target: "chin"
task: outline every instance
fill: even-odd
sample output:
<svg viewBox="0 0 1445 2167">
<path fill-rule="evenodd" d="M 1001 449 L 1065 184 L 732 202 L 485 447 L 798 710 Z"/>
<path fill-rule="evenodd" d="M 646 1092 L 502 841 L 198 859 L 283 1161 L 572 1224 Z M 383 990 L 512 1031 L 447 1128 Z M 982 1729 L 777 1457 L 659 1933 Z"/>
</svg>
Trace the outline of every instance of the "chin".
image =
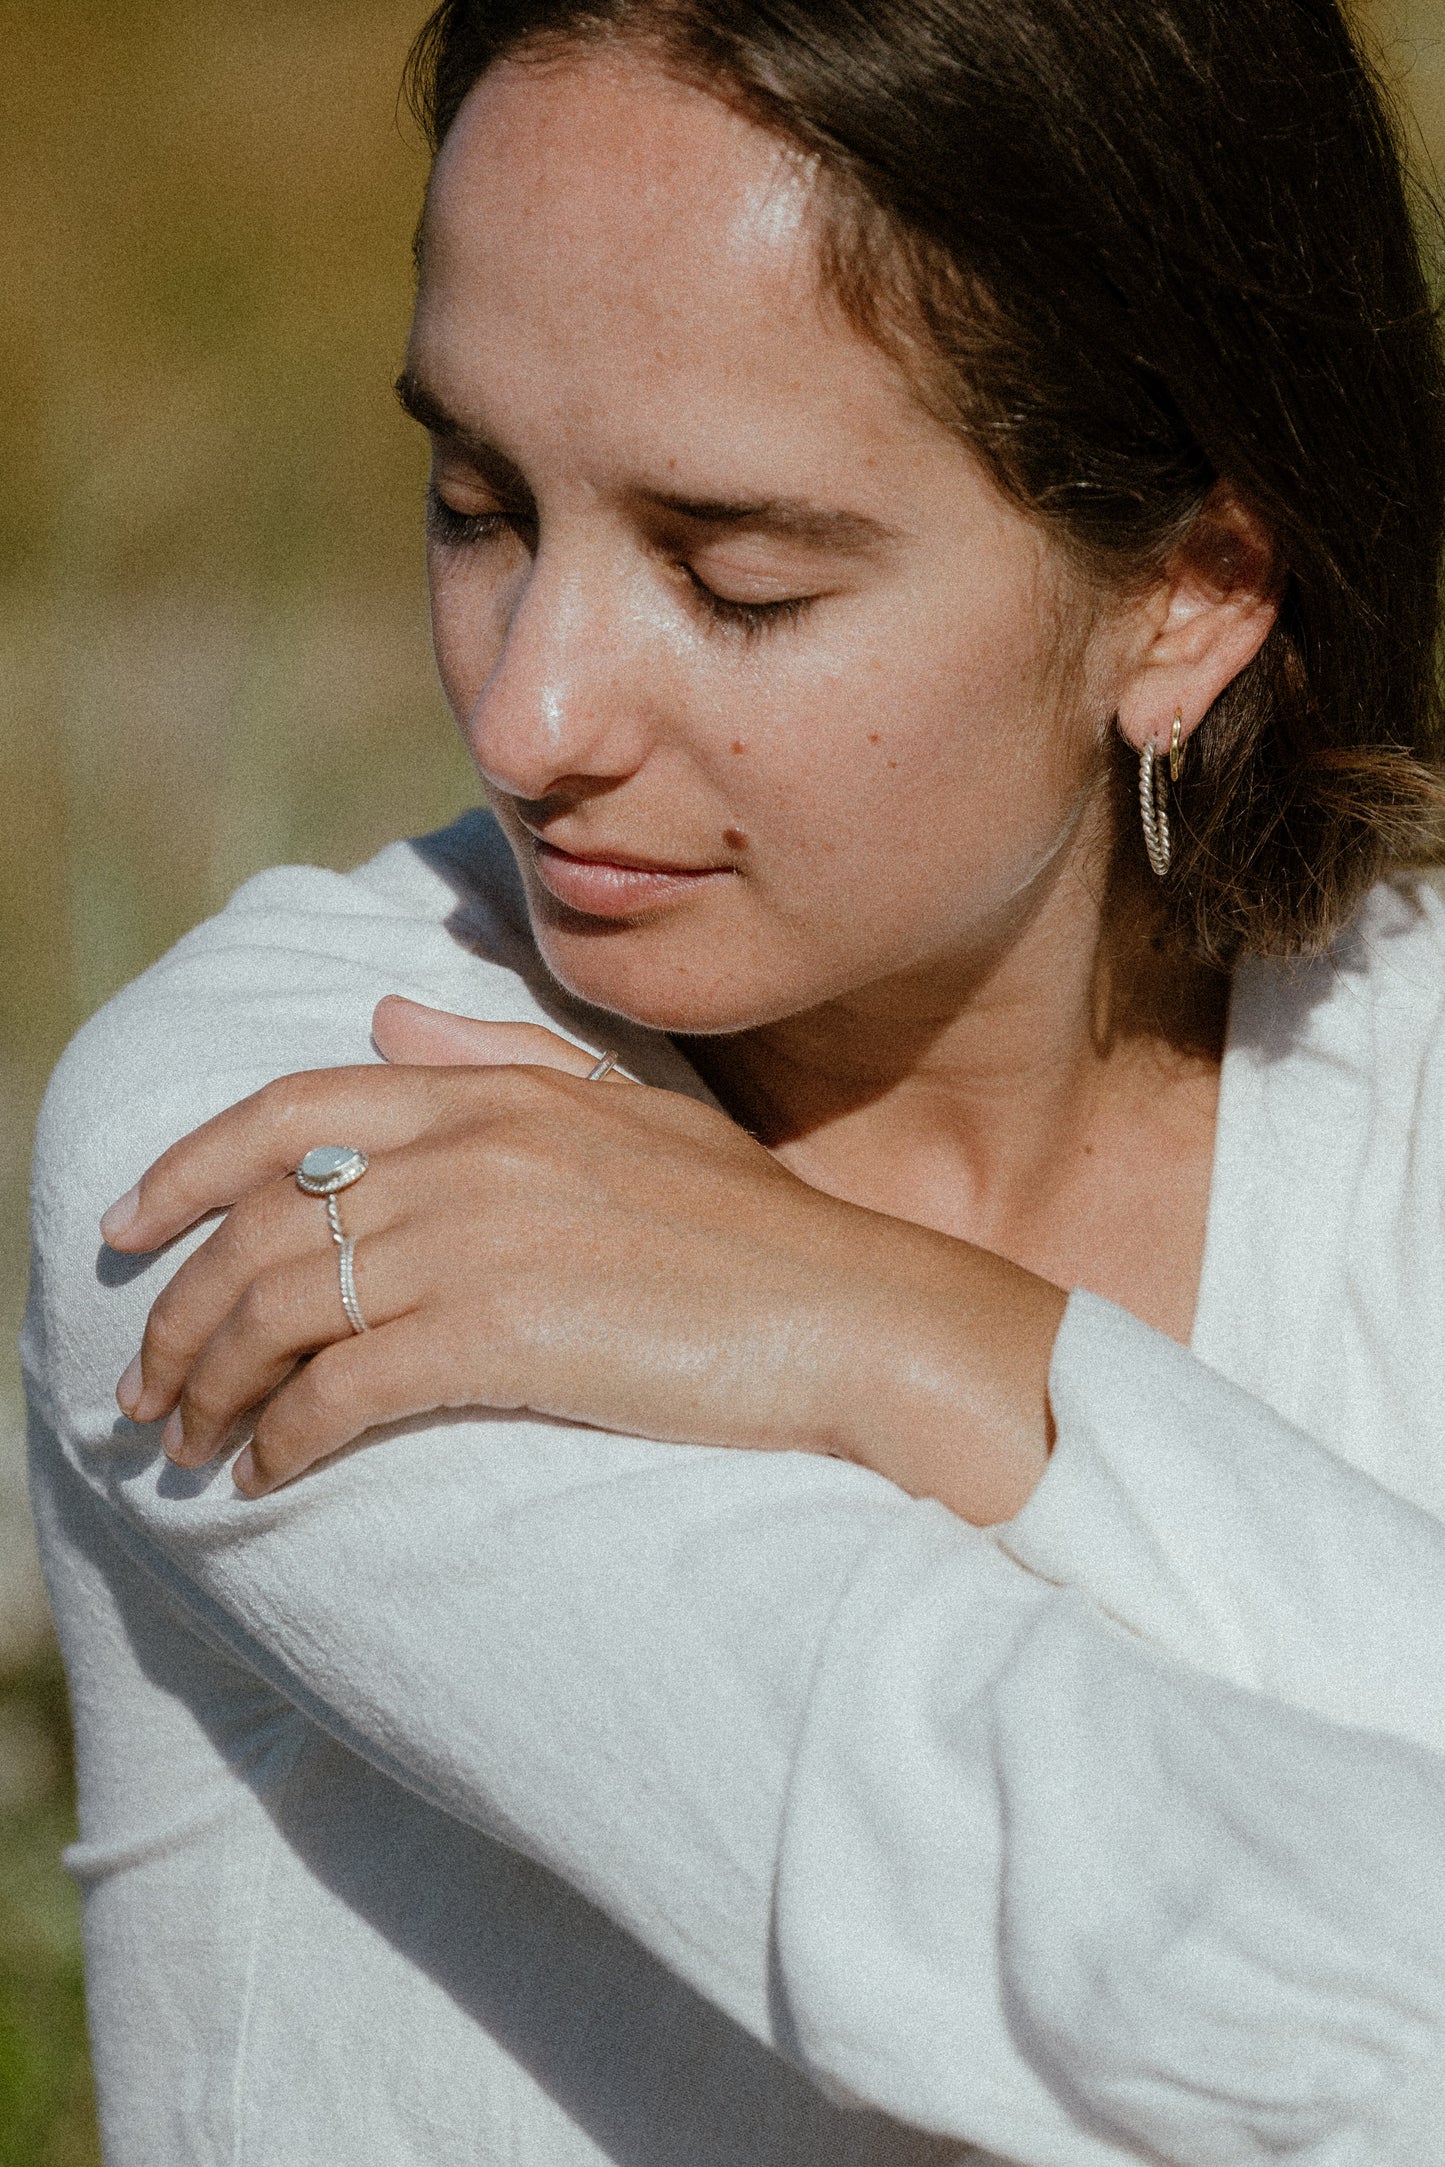
<svg viewBox="0 0 1445 2167">
<path fill-rule="evenodd" d="M 770 1023 L 811 1005 L 805 993 L 795 998 L 772 977 L 767 984 L 755 982 L 747 971 L 719 970 L 715 957 L 704 957 L 693 943 L 658 941 L 653 930 L 618 924 L 579 935 L 533 919 L 539 952 L 554 978 L 570 995 L 639 1026 L 677 1036 L 726 1036 Z"/>
</svg>

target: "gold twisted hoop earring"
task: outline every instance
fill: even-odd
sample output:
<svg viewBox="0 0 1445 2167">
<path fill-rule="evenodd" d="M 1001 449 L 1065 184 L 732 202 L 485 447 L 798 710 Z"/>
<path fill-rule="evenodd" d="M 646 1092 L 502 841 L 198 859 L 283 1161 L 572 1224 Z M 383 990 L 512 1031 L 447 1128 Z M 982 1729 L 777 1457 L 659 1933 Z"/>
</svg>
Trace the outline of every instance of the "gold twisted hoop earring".
<svg viewBox="0 0 1445 2167">
<path fill-rule="evenodd" d="M 1141 816 L 1146 849 L 1153 872 L 1161 881 L 1168 874 L 1172 853 L 1172 841 L 1168 813 L 1169 785 L 1178 781 L 1184 762 L 1182 712 L 1176 711 L 1169 745 L 1167 781 L 1159 766 L 1159 755 L 1151 737 L 1141 752 L 1139 793 Z"/>
</svg>

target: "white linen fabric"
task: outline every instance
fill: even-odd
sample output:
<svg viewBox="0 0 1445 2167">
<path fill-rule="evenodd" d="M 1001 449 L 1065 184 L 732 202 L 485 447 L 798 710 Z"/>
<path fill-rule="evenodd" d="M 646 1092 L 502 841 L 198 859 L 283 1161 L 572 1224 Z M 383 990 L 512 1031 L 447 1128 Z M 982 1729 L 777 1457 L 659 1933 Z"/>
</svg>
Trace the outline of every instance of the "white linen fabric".
<svg viewBox="0 0 1445 2167">
<path fill-rule="evenodd" d="M 1058 1444 L 1043 1484 L 1015 1522 L 987 1534 L 836 1461 L 672 1446 L 480 1411 L 405 1424 L 257 1505 L 239 1501 L 225 1471 L 182 1475 L 112 1399 L 153 1297 L 196 1238 L 129 1263 L 100 1249 L 97 1216 L 171 1140 L 279 1073 L 372 1059 L 370 1011 L 391 990 L 485 1018 L 543 1020 L 656 1084 L 707 1095 L 671 1045 L 568 1001 L 538 962 L 506 848 L 484 814 L 347 876 L 290 868 L 259 877 L 89 1024 L 59 1067 L 39 1127 L 27 1358 L 37 1516 L 76 1709 L 90 2010 L 109 2167 L 507 2167 L 915 2167 L 988 2155 L 1028 2166 L 1419 2167 L 1445 2159 L 1445 909 L 1427 888 L 1382 886 L 1326 963 L 1241 969 L 1233 1000 L 1199 1320 L 1188 1352 L 1092 1296 L 1071 1299 L 1053 1365 Z"/>
</svg>

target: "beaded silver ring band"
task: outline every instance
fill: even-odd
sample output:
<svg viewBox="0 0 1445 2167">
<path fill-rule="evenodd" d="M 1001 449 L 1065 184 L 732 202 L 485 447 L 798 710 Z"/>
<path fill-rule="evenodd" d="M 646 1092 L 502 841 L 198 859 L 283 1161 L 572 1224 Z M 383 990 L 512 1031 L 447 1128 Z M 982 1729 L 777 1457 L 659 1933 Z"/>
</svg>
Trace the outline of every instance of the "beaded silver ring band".
<svg viewBox="0 0 1445 2167">
<path fill-rule="evenodd" d="M 340 1302 L 354 1334 L 362 1334 L 370 1330 L 357 1300 L 354 1266 L 356 1240 L 344 1233 L 336 1200 L 338 1194 L 360 1180 L 370 1166 L 366 1154 L 353 1146 L 321 1146 L 307 1152 L 294 1176 L 302 1192 L 324 1200 L 332 1238 L 338 1249 Z"/>
</svg>

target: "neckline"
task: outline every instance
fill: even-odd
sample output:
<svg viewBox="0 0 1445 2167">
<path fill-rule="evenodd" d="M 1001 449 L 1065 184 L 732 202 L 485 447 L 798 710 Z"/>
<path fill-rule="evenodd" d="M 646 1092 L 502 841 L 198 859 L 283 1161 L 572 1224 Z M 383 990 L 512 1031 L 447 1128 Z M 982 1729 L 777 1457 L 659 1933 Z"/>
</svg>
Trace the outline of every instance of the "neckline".
<svg viewBox="0 0 1445 2167">
<path fill-rule="evenodd" d="M 1200 1269 L 1189 1336 L 1182 1346 L 1194 1357 L 1218 1366 L 1208 1353 L 1216 1308 L 1215 1286 L 1228 1276 L 1222 1260 L 1235 1185 L 1231 1163 L 1233 1138 L 1237 1127 L 1235 1103 L 1243 1088 L 1242 1076 L 1248 1051 L 1241 1026 L 1242 997 L 1241 982 L 1250 965 L 1241 963 L 1231 972 L 1227 999 Z M 728 1114 L 698 1070 L 668 1033 L 656 1034 L 684 1068 L 697 1096 L 716 1110 Z"/>
<path fill-rule="evenodd" d="M 1234 1132 L 1233 1116 L 1241 1051 L 1238 1030 L 1242 965 L 1236 965 L 1230 977 L 1216 1107 L 1203 1245 L 1192 1320 L 1186 1348 L 1196 1359 L 1208 1359 L 1203 1349 L 1207 1346 L 1214 1305 L 1213 1290 L 1219 1268 L 1218 1257 L 1223 1245 L 1223 1226 L 1228 1213 L 1229 1146 Z"/>
</svg>

